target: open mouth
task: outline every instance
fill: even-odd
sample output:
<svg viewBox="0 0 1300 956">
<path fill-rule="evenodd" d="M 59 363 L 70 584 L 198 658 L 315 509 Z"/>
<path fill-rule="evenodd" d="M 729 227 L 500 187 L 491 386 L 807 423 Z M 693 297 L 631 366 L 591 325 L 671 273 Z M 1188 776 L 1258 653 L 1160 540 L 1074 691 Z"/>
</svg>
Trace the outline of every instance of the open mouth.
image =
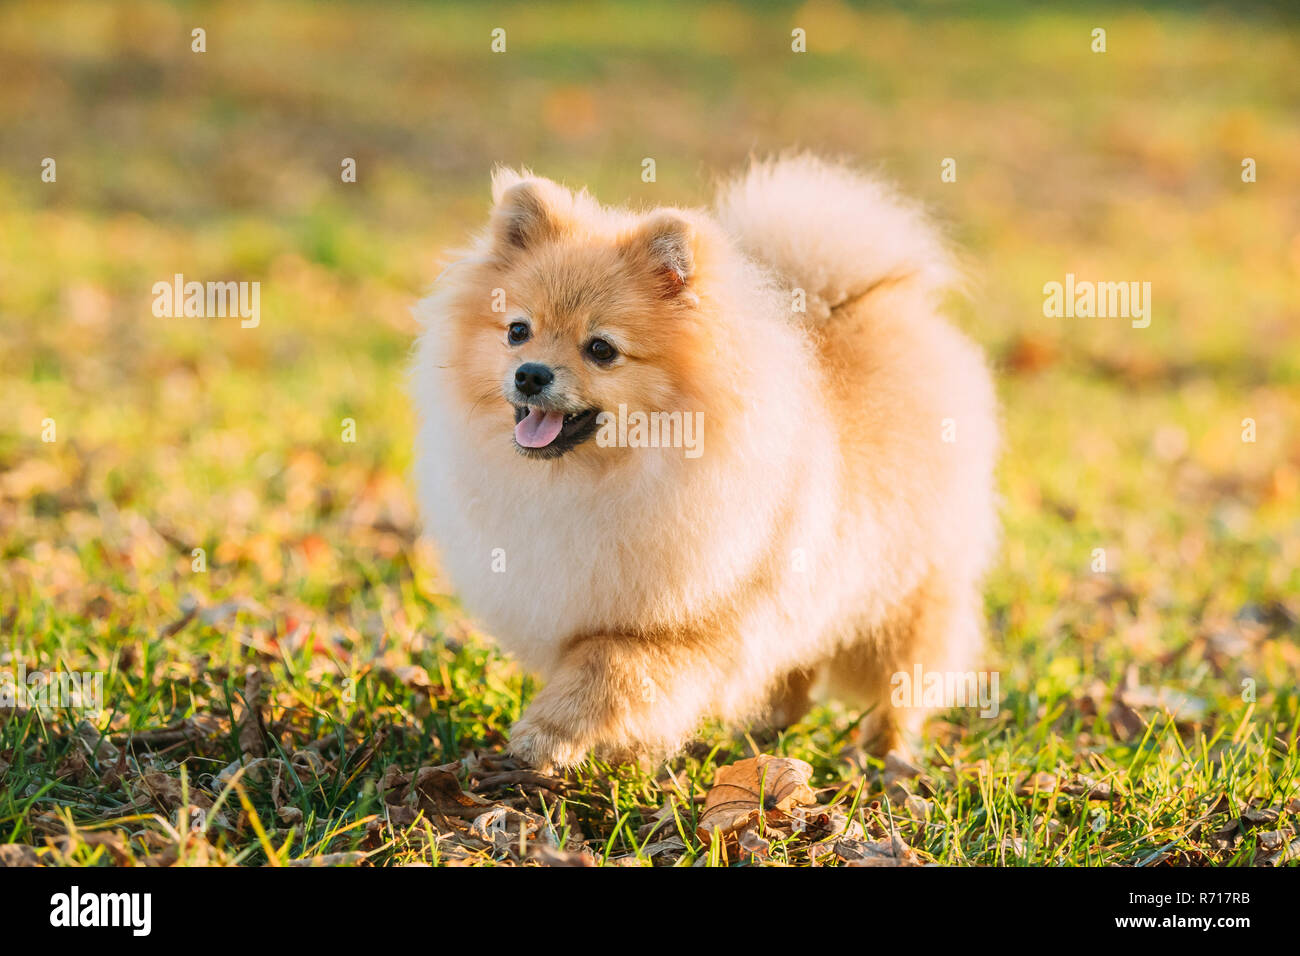
<svg viewBox="0 0 1300 956">
<path fill-rule="evenodd" d="M 593 408 L 566 414 L 562 411 L 546 409 L 534 406 L 514 406 L 516 425 L 514 435 L 518 450 L 527 457 L 549 459 L 558 457 L 587 440 L 596 432 L 599 409 Z"/>
</svg>

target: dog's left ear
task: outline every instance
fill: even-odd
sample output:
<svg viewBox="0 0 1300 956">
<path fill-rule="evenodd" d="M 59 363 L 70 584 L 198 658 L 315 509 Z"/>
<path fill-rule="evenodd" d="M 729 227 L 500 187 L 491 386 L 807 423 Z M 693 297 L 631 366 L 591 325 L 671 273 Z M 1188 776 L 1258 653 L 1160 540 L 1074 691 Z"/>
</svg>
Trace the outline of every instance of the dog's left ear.
<svg viewBox="0 0 1300 956">
<path fill-rule="evenodd" d="M 696 267 L 696 229 L 688 220 L 676 212 L 665 211 L 654 214 L 637 229 L 627 242 L 625 248 L 630 255 L 643 263 L 645 268 L 653 277 L 661 296 L 665 298 L 674 298 L 684 293 L 689 294 Z"/>
</svg>

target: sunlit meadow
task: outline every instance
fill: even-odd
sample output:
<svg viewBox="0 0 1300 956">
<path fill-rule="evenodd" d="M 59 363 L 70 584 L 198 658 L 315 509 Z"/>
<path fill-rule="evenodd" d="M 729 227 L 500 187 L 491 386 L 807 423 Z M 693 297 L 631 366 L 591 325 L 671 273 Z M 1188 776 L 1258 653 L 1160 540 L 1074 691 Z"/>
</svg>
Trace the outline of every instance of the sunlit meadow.
<svg viewBox="0 0 1300 956">
<path fill-rule="evenodd" d="M 918 862 L 993 864 L 1277 864 L 1300 858 L 1300 759 L 1296 755 L 1300 654 L 1300 48 L 1294 23 L 1268 13 L 1114 7 L 1057 14 L 1006 2 L 979 16 L 935 4 L 866 13 L 836 4 L 195 4 L 18 2 L 0 8 L 0 670 L 102 672 L 103 713 L 0 705 L 0 841 L 3 860 L 54 863 L 845 863 L 835 832 L 741 848 L 701 839 L 694 826 L 716 769 L 759 751 L 808 760 L 818 792 L 865 841 L 898 832 Z M 403 390 L 414 304 L 486 210 L 492 164 L 522 164 L 617 203 L 705 203 L 714 177 L 757 155 L 793 147 L 852 157 L 926 202 L 960 251 L 970 281 L 952 314 L 994 360 L 1004 412 L 1003 545 L 987 590 L 989 666 L 1002 676 L 999 717 L 957 709 L 936 720 L 914 763 L 874 761 L 851 746 L 853 713 L 828 705 L 782 735 L 753 739 L 703 727 L 698 743 L 668 767 L 589 764 L 564 781 L 535 779 L 503 760 L 505 733 L 536 686 L 464 619 L 419 529 L 409 476 L 413 419 Z M 1152 322 L 1043 316 L 1043 285 L 1066 277 L 1151 283 Z M 260 320 L 155 316 L 152 286 L 179 273 L 188 279 L 260 282 Z M 808 53 L 790 51 L 794 28 L 807 31 Z M 489 48 L 495 27 L 506 29 L 506 52 Z"/>
</svg>

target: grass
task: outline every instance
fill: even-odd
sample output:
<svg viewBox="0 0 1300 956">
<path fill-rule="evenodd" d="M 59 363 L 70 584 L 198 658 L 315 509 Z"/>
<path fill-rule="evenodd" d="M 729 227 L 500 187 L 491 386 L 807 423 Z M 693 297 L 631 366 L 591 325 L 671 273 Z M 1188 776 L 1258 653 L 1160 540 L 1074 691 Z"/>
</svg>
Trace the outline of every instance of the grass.
<svg viewBox="0 0 1300 956">
<path fill-rule="evenodd" d="M 103 673 L 104 714 L 0 710 L 0 840 L 9 855 L 49 863 L 634 863 L 835 862 L 834 840 L 773 835 L 766 850 L 736 853 L 695 835 L 703 798 L 718 769 L 759 751 L 807 760 L 820 798 L 874 839 L 896 830 L 923 862 L 988 865 L 1243 865 L 1286 862 L 1300 833 L 1300 763 L 1297 752 L 1300 591 L 1300 222 L 1297 32 L 1266 13 L 1232 19 L 1164 7 L 1062 14 L 1005 4 L 984 18 L 927 7 L 861 13 L 825 3 L 751 10 L 730 4 L 512 7 L 316 4 L 15 4 L 0 9 L 0 669 Z M 466 622 L 418 531 L 409 482 L 411 417 L 401 386 L 414 302 L 436 274 L 441 253 L 482 222 L 490 165 L 522 162 L 620 203 L 703 202 L 712 174 L 792 144 L 852 155 L 878 167 L 946 221 L 976 280 L 955 318 L 994 358 L 1005 415 L 1004 547 L 988 586 L 989 665 L 1000 673 L 1000 715 L 942 714 L 913 766 L 870 760 L 850 746 L 853 714 L 827 704 L 781 735 L 758 740 L 712 728 L 668 767 L 587 765 L 563 784 L 513 774 L 500 760 L 507 732 L 536 686 Z M 1044 319 L 1041 286 L 1064 277 L 1151 281 L 1155 315 L 1148 330 L 1114 319 Z M 174 275 L 262 282 L 262 321 L 153 318 L 151 285 Z M 809 54 L 788 53 L 792 27 L 808 30 Z M 507 54 L 487 52 L 492 27 L 508 29 Z M 358 159 L 358 182 L 338 181 L 343 156 Z M 189 51 L 192 26 L 208 30 L 208 53 Z M 1108 53 L 1088 49 L 1096 25 L 1108 29 Z M 939 162 L 956 157 L 958 182 L 940 182 Z M 40 181 L 42 158 L 57 159 L 57 183 Z M 1258 182 L 1241 182 L 1242 157 L 1257 160 Z M 643 157 L 657 159 L 657 182 L 640 181 Z"/>
</svg>

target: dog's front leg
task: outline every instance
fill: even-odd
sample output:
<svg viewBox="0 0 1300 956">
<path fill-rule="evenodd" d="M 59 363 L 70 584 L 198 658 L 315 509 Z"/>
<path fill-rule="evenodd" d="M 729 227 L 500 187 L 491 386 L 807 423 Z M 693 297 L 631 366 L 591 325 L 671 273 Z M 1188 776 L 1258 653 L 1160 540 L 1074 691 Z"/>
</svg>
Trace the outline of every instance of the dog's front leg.
<svg viewBox="0 0 1300 956">
<path fill-rule="evenodd" d="M 619 758 L 658 754 L 673 749 L 696 728 L 707 707 L 712 676 L 702 656 L 679 643 L 669 647 L 635 636 L 589 636 L 572 641 L 565 649 L 559 666 L 511 731 L 510 752 L 535 767 L 546 770 L 573 767 L 592 751 Z"/>
</svg>

